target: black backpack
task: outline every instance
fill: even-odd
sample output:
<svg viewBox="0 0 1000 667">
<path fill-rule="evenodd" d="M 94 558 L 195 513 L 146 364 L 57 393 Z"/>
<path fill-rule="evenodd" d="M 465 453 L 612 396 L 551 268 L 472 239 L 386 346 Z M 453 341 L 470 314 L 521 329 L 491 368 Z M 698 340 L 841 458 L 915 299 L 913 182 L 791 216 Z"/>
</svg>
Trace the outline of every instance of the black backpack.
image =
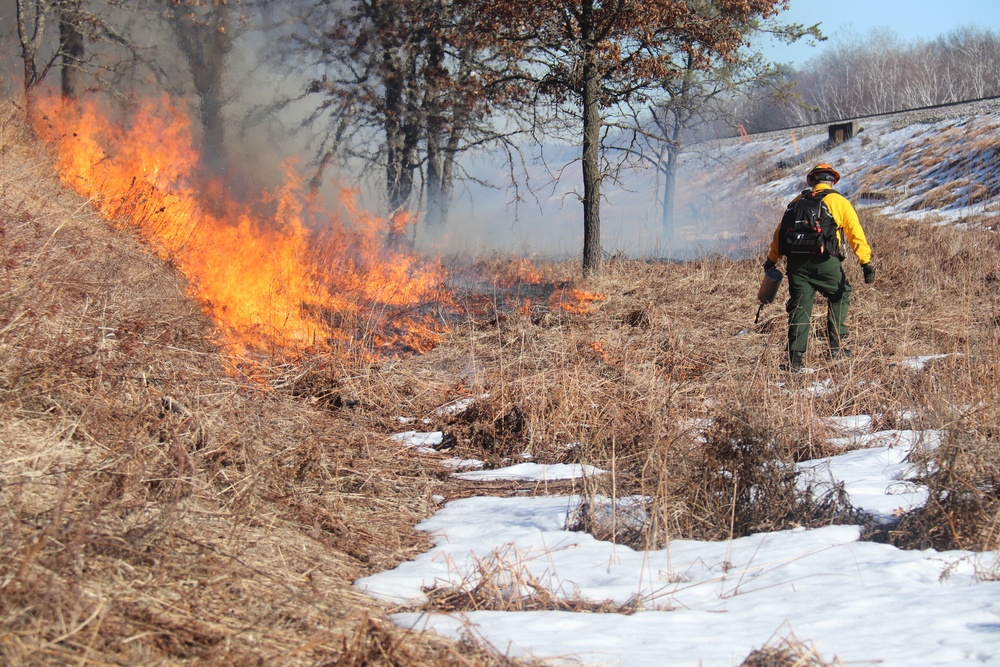
<svg viewBox="0 0 1000 667">
<path fill-rule="evenodd" d="M 828 208 L 823 202 L 824 197 L 837 191 L 830 189 L 820 190 L 814 194 L 813 189 L 805 189 L 801 195 L 789 204 L 782 218 L 779 236 L 779 253 L 784 256 L 806 255 L 817 256 L 827 254 L 839 257 L 840 249 L 836 222 Z"/>
</svg>

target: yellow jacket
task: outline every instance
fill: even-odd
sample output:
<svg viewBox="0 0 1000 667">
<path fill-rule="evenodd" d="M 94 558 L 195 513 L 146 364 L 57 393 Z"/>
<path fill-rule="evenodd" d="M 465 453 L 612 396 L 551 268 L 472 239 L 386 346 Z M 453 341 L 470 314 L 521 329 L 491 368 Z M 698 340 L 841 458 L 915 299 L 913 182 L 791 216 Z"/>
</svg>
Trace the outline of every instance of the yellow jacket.
<svg viewBox="0 0 1000 667">
<path fill-rule="evenodd" d="M 838 193 L 834 192 L 826 196 L 823 200 L 837 224 L 839 254 L 843 255 L 845 237 L 850 246 L 858 258 L 860 264 L 864 265 L 871 261 L 871 250 L 854 208 L 848 200 Z M 779 239 L 781 227 L 780 222 L 773 236 L 768 255 L 768 259 L 773 262 L 777 262 L 782 256 L 779 251 Z M 829 183 L 821 182 L 814 187 L 813 193 L 833 189 Z"/>
</svg>

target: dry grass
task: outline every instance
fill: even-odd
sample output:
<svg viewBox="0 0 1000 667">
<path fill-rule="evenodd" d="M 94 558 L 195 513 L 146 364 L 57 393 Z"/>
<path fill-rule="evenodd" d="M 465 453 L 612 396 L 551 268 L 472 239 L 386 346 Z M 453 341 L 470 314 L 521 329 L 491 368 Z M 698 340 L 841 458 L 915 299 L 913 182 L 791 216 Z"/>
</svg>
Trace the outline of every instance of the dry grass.
<svg viewBox="0 0 1000 667">
<path fill-rule="evenodd" d="M 432 489 L 437 485 L 407 453 L 387 447 L 380 418 L 332 407 L 295 382 L 309 369 L 273 368 L 274 391 L 261 392 L 260 384 L 227 373 L 207 320 L 186 294 L 184 280 L 127 234 L 112 230 L 56 182 L 13 104 L 0 106 L 0 271 L 0 444 L 0 534 L 0 663 L 24 665 L 71 664 L 349 664 L 382 665 L 505 664 L 506 660 L 480 648 L 402 631 L 385 620 L 386 610 L 350 586 L 357 577 L 390 567 L 425 548 L 426 540 L 412 525 L 430 512 Z M 378 381 L 376 370 L 350 375 L 346 384 L 365 390 Z"/>
<path fill-rule="evenodd" d="M 843 667 L 843 662 L 836 657 L 831 661 L 825 661 L 818 654 L 816 648 L 791 636 L 751 652 L 745 660 L 741 663 L 739 667 Z"/>
<path fill-rule="evenodd" d="M 947 444 L 927 470 L 935 502 L 902 522 L 893 538 L 900 544 L 971 547 L 996 545 L 997 411 L 1000 309 L 997 235 L 861 215 L 874 249 L 879 283 L 864 287 L 855 262 L 846 266 L 855 289 L 849 322 L 854 359 L 832 364 L 823 355 L 821 303 L 807 361 L 816 374 L 789 376 L 778 369 L 785 342 L 784 311 L 772 305 L 754 326 L 760 259 L 737 262 L 716 258 L 680 265 L 611 260 L 601 278 L 577 287 L 604 296 L 583 314 L 561 309 L 550 291 L 466 294 L 467 315 L 440 346 L 427 354 L 363 365 L 302 358 L 250 380 L 227 374 L 207 320 L 188 298 L 183 280 L 128 235 L 108 228 L 54 181 L 12 105 L 0 109 L 0 267 L 5 275 L 0 291 L 0 495 L 0 663 L 35 665 L 75 662 L 165 664 L 508 664 L 485 648 L 404 632 L 385 621 L 386 609 L 352 589 L 349 582 L 414 556 L 429 544 L 412 526 L 433 511 L 432 494 L 452 498 L 476 492 L 425 457 L 388 443 L 401 415 L 421 418 L 457 437 L 455 454 L 501 465 L 527 453 L 544 462 L 586 462 L 612 472 L 558 486 L 597 498 L 643 498 L 646 522 L 618 521 L 602 536 L 651 547 L 678 536 L 722 538 L 792 525 L 812 525 L 851 518 L 836 489 L 797 490 L 788 471 L 795 461 L 830 454 L 825 416 L 871 414 L 879 427 L 950 428 Z M 593 611 L 629 611 L 566 597 L 556 581 L 531 581 L 515 559 L 484 560 L 477 577 L 449 590 L 431 592 L 432 606 L 443 608 L 571 608 Z M 474 268 L 494 285 L 510 285 L 537 273 L 552 286 L 577 273 L 576 265 L 491 261 Z M 438 408 L 465 396 L 478 399 L 464 414 L 438 413 Z M 907 357 L 944 354 L 921 371 L 906 366 Z M 593 515 L 577 517 L 583 529 L 599 530 Z"/>
<path fill-rule="evenodd" d="M 555 610 L 585 613 L 634 613 L 641 608 L 637 599 L 623 604 L 610 601 L 592 601 L 580 598 L 572 589 L 573 585 L 566 586 L 558 578 L 558 574 L 549 572 L 539 576 L 533 573 L 529 560 L 513 546 L 508 546 L 476 561 L 476 567 L 458 584 L 444 585 L 426 590 L 428 601 L 420 608 L 437 611 L 524 611 Z"/>
<path fill-rule="evenodd" d="M 922 462 L 924 471 L 923 480 L 929 491 L 928 501 L 924 505 L 905 514 L 899 523 L 884 537 L 900 548 L 981 551 L 1000 550 L 1000 432 L 997 428 L 996 406 L 979 405 L 962 412 L 946 430 L 943 444 L 937 451 L 931 452 Z"/>
<path fill-rule="evenodd" d="M 457 380 L 451 386 L 484 398 L 466 414 L 434 423 L 458 436 L 460 456 L 477 457 L 497 466 L 527 452 L 542 461 L 583 461 L 613 472 L 577 482 L 576 490 L 595 498 L 649 497 L 650 520 L 639 534 L 628 529 L 617 536 L 633 546 L 658 546 L 671 537 L 726 537 L 789 526 L 858 519 L 833 487 L 802 494 L 789 479 L 791 463 L 829 454 L 827 416 L 872 414 L 876 428 L 939 428 L 952 406 L 990 405 L 999 388 L 994 366 L 1000 340 L 1000 300 L 996 292 L 998 239 L 993 233 L 888 220 L 862 211 L 862 219 L 875 250 L 878 283 L 864 286 L 855 260 L 845 266 L 855 288 L 849 322 L 854 356 L 849 362 L 830 362 L 825 356 L 825 307 L 821 298 L 814 313 L 815 333 L 806 359 L 815 374 L 790 376 L 778 370 L 785 344 L 785 314 L 772 305 L 759 325 L 753 325 L 760 260 L 737 262 L 717 258 L 685 264 L 610 262 L 604 275 L 585 287 L 606 296 L 588 315 L 508 310 L 469 320 L 448 344 L 427 355 L 402 361 L 397 368 Z M 918 370 L 907 361 L 920 355 L 944 355 Z M 575 526 L 595 529 L 585 513 Z M 996 458 L 985 457 L 977 466 L 997 466 Z"/>
</svg>

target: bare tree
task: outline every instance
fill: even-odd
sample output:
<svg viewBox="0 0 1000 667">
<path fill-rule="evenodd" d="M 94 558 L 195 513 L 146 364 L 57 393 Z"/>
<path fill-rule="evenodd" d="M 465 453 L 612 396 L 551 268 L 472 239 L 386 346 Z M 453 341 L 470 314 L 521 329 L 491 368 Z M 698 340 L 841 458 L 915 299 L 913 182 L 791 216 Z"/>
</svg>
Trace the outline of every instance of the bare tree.
<svg viewBox="0 0 1000 667">
<path fill-rule="evenodd" d="M 1000 36 L 996 32 L 975 26 L 967 26 L 953 30 L 936 41 L 947 78 L 957 85 L 956 94 L 957 99 L 972 99 L 995 95 L 1000 91 L 1000 72 L 997 67 L 997 63 L 1000 58 Z"/>
<path fill-rule="evenodd" d="M 936 40 L 905 43 L 889 28 L 876 28 L 861 34 L 851 31 L 843 32 L 815 59 L 795 75 L 798 90 L 804 103 L 796 108 L 770 108 L 771 126 L 823 122 L 993 96 L 1000 94 L 1000 71 L 994 66 L 1000 57 L 1000 34 L 973 25 L 954 30 Z"/>
<path fill-rule="evenodd" d="M 54 11 L 54 0 L 17 0 L 16 9 L 16 21 L 24 72 L 23 87 L 29 112 L 33 112 L 37 89 L 55 63 L 58 52 L 46 58 L 43 53 L 43 48 L 47 24 Z"/>
<path fill-rule="evenodd" d="M 512 98 L 500 83 L 505 68 L 479 34 L 464 29 L 465 18 L 457 4 L 446 0 L 369 0 L 353 3 L 312 2 L 302 7 L 280 57 L 288 67 L 312 74 L 299 101 L 313 101 L 315 108 L 305 123 L 321 133 L 315 148 L 318 168 L 313 183 L 317 186 L 327 166 L 356 158 L 384 174 L 385 199 L 390 212 L 414 208 L 414 200 L 423 196 L 428 226 L 442 225 L 447 218 L 455 180 L 461 166 L 457 157 L 464 152 L 505 142 L 509 132 L 495 129 L 491 120 L 494 112 Z"/>
<path fill-rule="evenodd" d="M 650 146 L 650 152 L 643 151 L 643 157 L 652 160 L 663 179 L 661 195 L 663 233 L 666 240 L 672 239 L 677 174 L 680 157 L 698 137 L 692 137 L 693 126 L 735 128 L 742 120 L 739 114 L 739 102 L 742 98 L 749 105 L 764 96 L 779 100 L 790 95 L 785 80 L 785 69 L 746 48 L 733 59 L 712 54 L 708 67 L 698 68 L 692 53 L 678 47 L 679 56 L 675 61 L 679 76 L 668 78 L 661 84 L 666 97 L 660 99 L 652 111 L 652 124 L 655 130 L 644 135 L 645 143 L 632 142 L 632 146 Z M 787 44 L 807 37 L 814 40 L 826 39 L 816 26 L 806 27 L 800 24 L 781 24 L 773 20 L 762 22 L 753 16 L 740 29 L 744 41 L 749 42 L 769 35 Z M 712 136 L 704 133 L 702 139 Z"/>
<path fill-rule="evenodd" d="M 63 0 L 58 4 L 59 24 L 59 53 L 62 61 L 61 74 L 61 91 L 64 98 L 69 99 L 77 99 L 82 92 L 84 87 L 84 77 L 85 35 L 83 31 L 84 15 L 81 10 L 82 0 Z"/>
<path fill-rule="evenodd" d="M 16 0 L 16 20 L 24 71 L 23 85 L 29 109 L 33 109 L 39 88 L 56 67 L 60 72 L 60 90 L 64 99 L 76 99 L 90 88 L 101 89 L 103 75 L 116 72 L 125 58 L 138 58 L 140 47 L 121 33 L 115 23 L 126 3 L 108 0 Z"/>
</svg>

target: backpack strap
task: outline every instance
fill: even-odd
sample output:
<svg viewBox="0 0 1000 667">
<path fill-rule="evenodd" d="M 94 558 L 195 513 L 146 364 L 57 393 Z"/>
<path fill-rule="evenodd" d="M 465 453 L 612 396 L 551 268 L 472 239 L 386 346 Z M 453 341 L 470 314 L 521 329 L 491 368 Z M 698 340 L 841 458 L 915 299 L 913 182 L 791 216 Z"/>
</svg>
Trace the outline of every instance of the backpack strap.
<svg viewBox="0 0 1000 667">
<path fill-rule="evenodd" d="M 831 188 L 822 190 L 817 192 L 817 196 L 813 194 L 814 190 L 811 188 L 807 188 L 809 189 L 804 190 L 802 195 L 813 199 L 823 200 L 828 194 L 837 194 L 843 196 L 839 192 Z"/>
<path fill-rule="evenodd" d="M 839 229 L 834 218 L 834 226 L 833 230 L 834 238 L 828 240 L 834 245 L 828 248 L 830 255 L 838 257 L 842 260 L 844 259 L 841 248 L 841 237 Z M 820 192 L 821 196 L 817 198 L 821 203 L 828 194 L 837 194 L 843 196 L 837 191 L 832 188 L 828 189 L 825 189 Z M 832 219 L 832 212 L 827 209 L 831 217 Z"/>
<path fill-rule="evenodd" d="M 833 189 L 827 189 L 817 192 L 811 188 L 807 188 L 800 192 L 800 195 L 789 203 L 789 207 L 793 207 L 799 199 L 810 199 L 814 201 L 822 201 L 828 195 L 832 193 L 835 194 L 841 194 Z"/>
</svg>

